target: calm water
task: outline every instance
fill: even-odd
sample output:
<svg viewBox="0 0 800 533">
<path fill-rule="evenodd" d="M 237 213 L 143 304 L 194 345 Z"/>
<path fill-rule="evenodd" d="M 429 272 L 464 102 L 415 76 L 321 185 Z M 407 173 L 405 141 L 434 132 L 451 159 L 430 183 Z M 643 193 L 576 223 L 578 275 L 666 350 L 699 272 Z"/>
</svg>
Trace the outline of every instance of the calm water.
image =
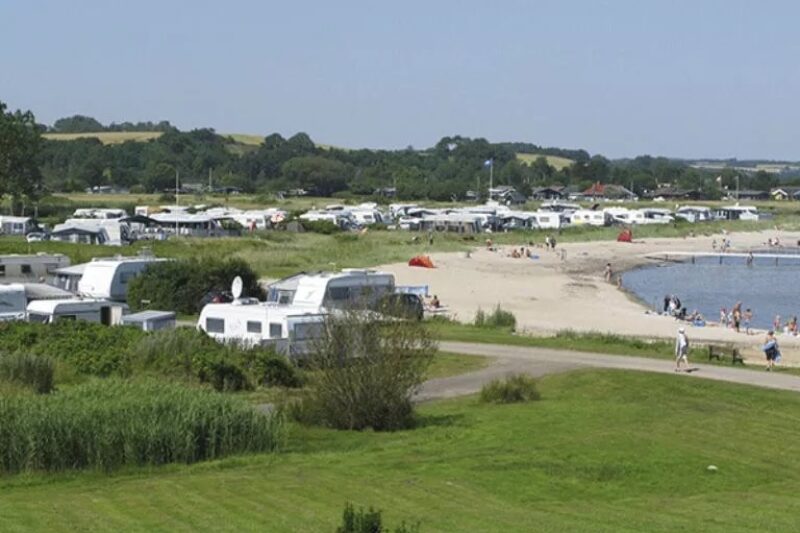
<svg viewBox="0 0 800 533">
<path fill-rule="evenodd" d="M 796 259 L 779 259 L 776 267 L 774 258 L 756 258 L 752 267 L 745 266 L 745 258 L 726 257 L 721 265 L 718 258 L 698 258 L 695 263 L 671 263 L 661 266 L 648 266 L 628 272 L 623 276 L 623 285 L 651 307 L 657 306 L 660 312 L 663 307 L 663 299 L 666 294 L 676 294 L 690 314 L 696 308 L 710 321 L 718 321 L 721 306 L 729 310 L 738 300 L 743 302 L 743 309 L 750 308 L 754 314 L 752 325 L 757 328 L 770 328 L 775 315 L 780 314 L 783 324 L 793 315 L 800 315 L 800 256 Z"/>
</svg>

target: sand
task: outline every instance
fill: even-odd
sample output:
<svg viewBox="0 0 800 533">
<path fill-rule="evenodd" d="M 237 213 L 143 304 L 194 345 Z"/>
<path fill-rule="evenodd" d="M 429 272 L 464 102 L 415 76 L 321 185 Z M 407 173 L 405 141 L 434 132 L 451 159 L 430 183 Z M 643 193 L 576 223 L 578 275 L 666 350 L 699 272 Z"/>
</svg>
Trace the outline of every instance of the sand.
<svg viewBox="0 0 800 533">
<path fill-rule="evenodd" d="M 510 246 L 500 247 L 496 252 L 478 248 L 469 255 L 462 253 L 430 254 L 437 268 L 427 269 L 398 264 L 383 265 L 380 269 L 394 273 L 399 285 L 428 285 L 431 294 L 436 294 L 455 319 L 464 322 L 471 322 L 479 308 L 488 310 L 499 304 L 516 315 L 519 332 L 536 335 L 545 335 L 568 329 L 585 332 L 593 331 L 656 338 L 674 338 L 678 327 L 684 324 L 690 339 L 695 341 L 738 344 L 748 362 L 764 361 L 760 347 L 764 338 L 764 330 L 750 336 L 711 324 L 705 327 L 692 327 L 668 317 L 655 315 L 625 291 L 603 279 L 604 267 L 609 261 L 616 272 L 655 261 L 644 255 L 667 251 L 712 251 L 712 239 L 720 241 L 721 235 L 711 237 L 693 237 L 673 239 L 649 239 L 626 243 L 608 241 L 558 244 L 558 249 L 566 249 L 566 259 L 562 261 L 558 252 L 549 252 L 542 248 L 535 249 L 538 260 L 509 258 Z M 782 242 L 798 242 L 800 232 L 729 233 L 733 252 L 764 246 L 769 237 L 779 237 Z M 800 337 L 778 335 L 785 364 L 800 365 Z"/>
</svg>

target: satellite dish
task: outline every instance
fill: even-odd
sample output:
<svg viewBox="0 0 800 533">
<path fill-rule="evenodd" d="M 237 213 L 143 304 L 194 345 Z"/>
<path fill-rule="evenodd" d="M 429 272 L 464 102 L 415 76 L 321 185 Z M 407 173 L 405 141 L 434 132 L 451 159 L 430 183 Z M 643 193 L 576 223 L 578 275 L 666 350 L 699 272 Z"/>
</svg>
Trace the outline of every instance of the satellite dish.
<svg viewBox="0 0 800 533">
<path fill-rule="evenodd" d="M 236 276 L 233 281 L 231 287 L 231 292 L 234 299 L 238 299 L 241 297 L 243 289 L 243 282 L 240 276 Z"/>
</svg>

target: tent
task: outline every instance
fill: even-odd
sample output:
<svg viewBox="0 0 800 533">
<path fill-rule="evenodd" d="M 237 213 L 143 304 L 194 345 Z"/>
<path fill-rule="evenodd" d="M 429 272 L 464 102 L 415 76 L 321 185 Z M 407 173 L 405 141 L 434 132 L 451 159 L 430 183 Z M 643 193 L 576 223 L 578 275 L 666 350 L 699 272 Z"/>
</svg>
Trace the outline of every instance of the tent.
<svg viewBox="0 0 800 533">
<path fill-rule="evenodd" d="M 409 260 L 408 265 L 410 266 L 428 268 L 435 268 L 433 262 L 429 256 L 425 256 L 419 255 L 421 256 L 416 256 Z"/>
</svg>

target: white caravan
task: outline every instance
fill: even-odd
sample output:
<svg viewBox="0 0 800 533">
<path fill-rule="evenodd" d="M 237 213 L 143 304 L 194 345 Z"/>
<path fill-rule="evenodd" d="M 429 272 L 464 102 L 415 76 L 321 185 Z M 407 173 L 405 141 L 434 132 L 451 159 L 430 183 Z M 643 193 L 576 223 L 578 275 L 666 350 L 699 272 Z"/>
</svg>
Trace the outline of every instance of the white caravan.
<svg viewBox="0 0 800 533">
<path fill-rule="evenodd" d="M 286 355 L 300 355 L 306 351 L 312 341 L 318 337 L 324 322 L 324 315 L 310 310 L 261 302 L 254 299 L 240 298 L 231 303 L 207 304 L 202 310 L 196 327 L 219 342 L 239 344 L 245 346 L 274 346 L 277 351 Z"/>
<path fill-rule="evenodd" d="M 718 220 L 732 220 L 755 221 L 759 221 L 759 214 L 756 207 L 752 206 L 739 206 L 738 204 L 733 206 L 721 207 L 714 211 L 714 218 Z"/>
<path fill-rule="evenodd" d="M 394 292 L 395 284 L 394 275 L 390 273 L 363 269 L 344 269 L 340 272 L 323 272 L 311 274 L 302 273 L 273 283 L 268 288 L 267 302 L 323 313 L 333 309 L 341 309 L 356 305 L 373 305 L 382 295 Z"/>
<path fill-rule="evenodd" d="M 0 321 L 25 320 L 27 315 L 26 311 L 27 301 L 25 286 L 22 284 L 2 284 L 0 287 Z"/>
<path fill-rule="evenodd" d="M 53 229 L 53 240 L 63 240 L 55 234 L 65 232 L 71 229 L 82 230 L 90 232 L 99 233 L 102 235 L 102 244 L 114 246 L 119 246 L 127 244 L 131 241 L 131 231 L 130 226 L 127 222 L 123 222 L 118 218 L 70 218 L 61 224 L 57 224 Z M 79 242 L 74 235 L 67 238 L 73 242 Z"/>
<path fill-rule="evenodd" d="M 303 221 L 314 222 L 327 221 L 343 229 L 348 229 L 353 225 L 353 221 L 349 211 L 309 211 L 299 216 L 298 218 Z"/>
<path fill-rule="evenodd" d="M 675 217 L 685 220 L 692 223 L 703 222 L 712 220 L 712 213 L 710 208 L 702 206 L 682 206 L 676 210 Z"/>
<path fill-rule="evenodd" d="M 124 209 L 112 208 L 78 208 L 73 214 L 72 218 L 79 219 L 119 219 L 127 217 L 127 213 Z"/>
<path fill-rule="evenodd" d="M 606 215 L 603 211 L 583 209 L 579 209 L 579 210 L 572 212 L 570 216 L 570 223 L 574 226 L 588 225 L 589 226 L 605 226 L 607 219 Z"/>
<path fill-rule="evenodd" d="M 167 259 L 143 256 L 137 257 L 104 258 L 94 259 L 85 265 L 77 289 L 79 294 L 86 297 L 106 299 L 125 302 L 127 298 L 128 285 L 130 280 L 142 273 L 148 266 L 156 262 L 168 261 Z"/>
<path fill-rule="evenodd" d="M 559 229 L 562 225 L 561 213 L 549 211 L 538 211 L 531 213 L 533 217 L 533 227 L 539 229 Z"/>
<path fill-rule="evenodd" d="M 675 220 L 670 210 L 661 208 L 644 208 L 639 210 L 644 214 L 644 221 L 641 223 L 648 224 L 667 224 L 672 222 Z"/>
<path fill-rule="evenodd" d="M 122 317 L 128 310 L 128 306 L 124 304 L 100 299 L 90 299 L 74 298 L 72 299 L 40 300 L 31 301 L 27 306 L 27 318 L 29 322 L 33 322 L 50 324 L 62 320 L 79 320 L 110 325 L 117 325 L 121 323 Z"/>
<path fill-rule="evenodd" d="M 36 225 L 31 217 L 11 216 L 0 216 L 0 234 L 11 235 L 25 235 L 36 229 Z"/>
<path fill-rule="evenodd" d="M 71 262 L 67 256 L 60 254 L 47 254 L 42 253 L 34 255 L 8 255 L 0 256 L 0 281 L 5 282 L 18 281 L 23 282 L 32 282 L 42 279 L 46 279 L 58 269 L 69 266 Z"/>
<path fill-rule="evenodd" d="M 644 213 L 639 210 L 615 207 L 610 208 L 605 208 L 603 211 L 615 222 L 627 224 L 642 224 L 646 223 Z"/>
</svg>

